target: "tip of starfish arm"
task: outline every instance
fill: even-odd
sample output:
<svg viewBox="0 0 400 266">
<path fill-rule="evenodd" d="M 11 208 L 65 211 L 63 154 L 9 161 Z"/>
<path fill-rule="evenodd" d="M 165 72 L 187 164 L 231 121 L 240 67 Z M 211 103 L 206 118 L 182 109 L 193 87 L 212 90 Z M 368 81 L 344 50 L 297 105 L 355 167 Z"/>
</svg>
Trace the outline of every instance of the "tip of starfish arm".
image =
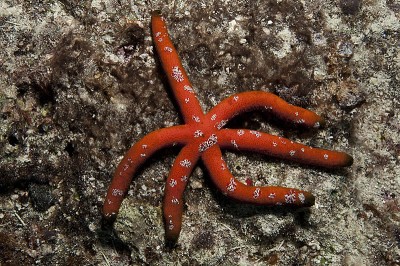
<svg viewBox="0 0 400 266">
<path fill-rule="evenodd" d="M 116 220 L 117 215 L 116 214 L 112 214 L 108 215 L 104 214 L 103 215 L 104 220 L 112 222 Z"/>
<path fill-rule="evenodd" d="M 318 128 L 324 128 L 326 124 L 326 123 L 325 119 L 321 117 L 319 121 L 318 122 Z"/>
<path fill-rule="evenodd" d="M 153 10 L 151 13 L 152 16 L 158 17 L 162 16 L 161 10 Z"/>
<path fill-rule="evenodd" d="M 352 156 L 344 152 L 337 152 L 337 156 L 336 160 L 333 160 L 332 165 L 326 167 L 330 168 L 347 167 L 352 165 L 354 160 Z"/>
<path fill-rule="evenodd" d="M 116 215 L 107 215 L 103 213 L 101 221 L 101 228 L 105 230 L 112 230 L 113 224 L 114 224 L 116 219 Z"/>
<path fill-rule="evenodd" d="M 177 244 L 179 236 L 179 232 L 178 234 L 174 233 L 168 233 L 168 231 L 166 231 L 165 239 L 166 243 L 167 246 L 171 247 L 175 247 Z"/>
<path fill-rule="evenodd" d="M 107 210 L 104 206 L 102 213 L 103 218 L 108 221 L 114 221 L 116 219 L 118 212 L 111 211 Z"/>
<path fill-rule="evenodd" d="M 350 166 L 352 165 L 354 160 L 353 157 L 347 154 L 345 154 L 345 166 Z"/>
<path fill-rule="evenodd" d="M 310 207 L 314 205 L 315 203 L 315 196 L 311 194 L 308 194 L 306 198 L 304 204 L 305 207 Z"/>
</svg>

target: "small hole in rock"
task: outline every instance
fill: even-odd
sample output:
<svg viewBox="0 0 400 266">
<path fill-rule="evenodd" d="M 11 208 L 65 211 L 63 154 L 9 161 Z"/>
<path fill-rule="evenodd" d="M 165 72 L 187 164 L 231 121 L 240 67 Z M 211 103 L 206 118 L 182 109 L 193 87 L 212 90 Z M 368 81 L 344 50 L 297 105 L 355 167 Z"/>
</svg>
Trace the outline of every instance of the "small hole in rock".
<svg viewBox="0 0 400 266">
<path fill-rule="evenodd" d="M 8 141 L 10 145 L 15 146 L 19 144 L 19 140 L 18 139 L 14 134 L 10 134 L 8 137 Z"/>
<path fill-rule="evenodd" d="M 74 146 L 70 141 L 66 146 L 64 150 L 67 152 L 70 157 L 72 157 L 75 152 L 75 150 Z"/>
</svg>

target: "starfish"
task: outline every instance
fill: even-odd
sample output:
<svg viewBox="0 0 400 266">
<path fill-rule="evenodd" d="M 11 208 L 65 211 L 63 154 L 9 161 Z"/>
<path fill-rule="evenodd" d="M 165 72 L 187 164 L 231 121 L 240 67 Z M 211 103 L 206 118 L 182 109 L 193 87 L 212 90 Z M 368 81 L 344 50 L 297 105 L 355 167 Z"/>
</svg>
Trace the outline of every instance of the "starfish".
<svg viewBox="0 0 400 266">
<path fill-rule="evenodd" d="M 107 193 L 103 208 L 103 214 L 106 219 L 112 219 L 116 217 L 122 202 L 128 190 L 133 177 L 139 168 L 149 157 L 162 148 L 178 145 L 183 146 L 175 160 L 166 181 L 163 203 L 163 214 L 165 223 L 166 237 L 167 242 L 176 243 L 181 230 L 183 207 L 183 194 L 193 169 L 201 159 L 216 187 L 227 196 L 242 202 L 268 206 L 281 205 L 304 207 L 311 207 L 315 201 L 314 196 L 309 192 L 297 189 L 277 186 L 254 186 L 241 183 L 230 172 L 222 155 L 221 149 L 245 151 L 252 151 L 300 163 L 328 168 L 342 167 L 351 165 L 353 161 L 352 157 L 346 153 L 310 147 L 284 138 L 252 130 L 224 128 L 228 121 L 237 115 L 250 110 L 259 109 L 267 110 L 279 118 L 307 128 L 320 128 L 324 122 L 322 118 L 313 112 L 290 104 L 273 94 L 262 91 L 254 91 L 239 93 L 231 96 L 221 102 L 205 114 L 201 107 L 190 82 L 168 33 L 164 18 L 159 11 L 153 11 L 151 20 L 153 41 L 163 69 L 167 74 L 169 83 L 182 115 L 185 124 L 160 129 L 149 133 L 131 147 L 117 167 Z"/>
</svg>

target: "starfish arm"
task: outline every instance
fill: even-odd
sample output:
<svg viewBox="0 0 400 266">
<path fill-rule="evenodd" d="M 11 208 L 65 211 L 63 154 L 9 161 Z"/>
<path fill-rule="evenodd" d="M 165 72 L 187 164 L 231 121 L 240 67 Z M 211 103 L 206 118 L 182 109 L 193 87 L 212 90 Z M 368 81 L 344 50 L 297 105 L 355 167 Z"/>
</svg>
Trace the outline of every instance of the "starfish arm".
<svg viewBox="0 0 400 266">
<path fill-rule="evenodd" d="M 275 115 L 280 118 L 294 123 L 308 127 L 314 127 L 318 128 L 324 124 L 324 119 L 313 112 L 290 104 L 274 94 L 262 91 L 251 91 L 249 92 L 245 92 L 233 95 L 227 98 L 210 110 L 207 114 L 207 118 L 213 120 L 215 127 L 219 129 L 235 116 L 241 113 L 257 109 L 263 109 L 271 111 Z"/>
<path fill-rule="evenodd" d="M 218 142 L 221 147 L 225 148 L 254 151 L 268 155 L 310 165 L 319 166 L 329 168 L 350 166 L 354 159 L 349 155 L 343 152 L 332 151 L 318 148 L 314 148 L 298 143 L 292 141 L 288 139 L 256 131 L 241 129 L 236 130 L 230 129 L 221 129 L 218 134 Z"/>
<path fill-rule="evenodd" d="M 187 140 L 192 134 L 187 126 L 174 126 L 176 127 L 164 128 L 150 133 L 133 145 L 127 152 L 115 171 L 112 181 L 108 189 L 103 208 L 103 214 L 106 218 L 113 217 L 117 214 L 124 197 L 128 190 L 132 179 L 138 169 L 150 156 L 160 149 L 176 144 L 186 144 Z"/>
<path fill-rule="evenodd" d="M 168 80 L 182 115 L 186 123 L 194 122 L 200 122 L 199 119 L 204 115 L 198 100 L 195 95 L 188 77 L 182 65 L 178 54 L 170 38 L 166 27 L 165 20 L 161 15 L 159 11 L 154 11 L 152 14 L 152 18 L 151 22 L 152 26 L 152 34 L 155 46 L 163 68 L 168 77 Z"/>
<path fill-rule="evenodd" d="M 255 204 L 271 206 L 276 205 L 283 205 L 307 207 L 314 205 L 315 200 L 314 196 L 309 192 L 296 189 L 276 186 L 266 186 L 262 187 L 246 185 L 235 179 L 228 169 L 224 160 L 223 160 L 221 151 L 218 146 L 214 146 L 202 154 L 202 159 L 209 173 L 211 178 L 220 191 L 227 196 L 243 202 Z"/>
<path fill-rule="evenodd" d="M 174 162 L 166 182 L 164 194 L 163 208 L 163 212 L 165 224 L 166 239 L 168 242 L 175 243 L 178 239 L 181 230 L 183 207 L 183 194 L 186 187 L 188 179 L 194 168 L 200 156 L 199 152 L 197 150 L 197 145 L 188 145 L 183 147 Z"/>
</svg>

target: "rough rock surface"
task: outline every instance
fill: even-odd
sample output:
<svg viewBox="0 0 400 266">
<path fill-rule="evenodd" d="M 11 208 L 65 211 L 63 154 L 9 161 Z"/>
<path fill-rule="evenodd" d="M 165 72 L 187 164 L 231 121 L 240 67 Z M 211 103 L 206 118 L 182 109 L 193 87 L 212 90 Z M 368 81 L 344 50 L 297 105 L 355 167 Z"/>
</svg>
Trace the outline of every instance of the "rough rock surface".
<svg viewBox="0 0 400 266">
<path fill-rule="evenodd" d="M 7 265 L 242 265 L 400 265 L 400 259 L 400 54 L 400 3 L 392 0 L 289 1 L 285 0 L 179 1 L 74 0 L 44 1 L 1 0 L 0 8 L 0 265 Z M 133 143 L 149 132 L 181 122 L 153 48 L 150 32 L 150 12 L 159 8 L 167 19 L 170 32 L 204 109 L 208 110 L 224 98 L 234 93 L 251 90 L 271 91 L 290 102 L 313 110 L 326 118 L 327 126 L 318 132 L 302 132 L 283 127 L 259 113 L 247 114 L 234 121 L 233 125 L 278 134 L 309 145 L 347 151 L 356 159 L 352 167 L 337 172 L 303 166 L 248 153 L 224 153 L 230 168 L 242 182 L 249 178 L 259 185 L 285 185 L 311 191 L 317 198 L 316 205 L 306 211 L 261 208 L 232 202 L 216 190 L 201 167 L 196 168 L 185 195 L 184 223 L 178 246 L 172 249 L 164 245 L 161 205 L 164 181 L 179 149 L 163 151 L 153 158 L 136 177 L 115 224 L 111 227 L 102 222 L 100 211 L 106 190 L 114 170 L 121 157 Z"/>
</svg>

